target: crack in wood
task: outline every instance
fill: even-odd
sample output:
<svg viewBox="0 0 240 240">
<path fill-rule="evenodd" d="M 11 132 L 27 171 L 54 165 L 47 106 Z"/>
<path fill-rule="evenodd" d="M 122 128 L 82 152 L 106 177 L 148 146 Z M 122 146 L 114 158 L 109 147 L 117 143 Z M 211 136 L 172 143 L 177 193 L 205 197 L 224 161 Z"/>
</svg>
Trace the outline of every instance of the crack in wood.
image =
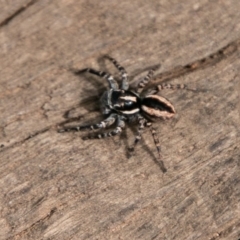
<svg viewBox="0 0 240 240">
<path fill-rule="evenodd" d="M 4 144 L 1 145 L 2 149 L 1 148 L 0 152 L 3 152 L 9 149 L 17 146 L 24 143 L 25 142 L 32 138 L 44 133 L 48 131 L 51 127 L 47 127 L 43 129 L 35 132 L 22 140 L 21 140 L 10 145 L 6 147 L 4 147 Z"/>
<path fill-rule="evenodd" d="M 199 59 L 183 66 L 178 66 L 173 69 L 170 70 L 159 74 L 154 77 L 154 80 L 166 81 L 183 76 L 190 73 L 210 67 L 218 63 L 222 60 L 225 59 L 230 56 L 238 50 L 240 43 L 240 39 L 231 42 L 226 45 L 215 52 L 201 59 Z"/>
<path fill-rule="evenodd" d="M 52 208 L 48 214 L 44 217 L 40 219 L 32 224 L 27 228 L 23 230 L 15 235 L 8 238 L 7 239 L 7 240 L 14 239 L 20 237 L 28 232 L 32 231 L 37 225 L 42 224 L 47 220 L 52 217 L 52 216 L 57 210 L 57 208 L 55 207 L 53 208 Z"/>
<path fill-rule="evenodd" d="M 0 27 L 2 27 L 9 24 L 13 19 L 19 15 L 24 11 L 30 7 L 31 6 L 39 0 L 33 0 L 31 1 L 25 5 L 22 6 L 18 9 L 11 15 L 5 19 L 0 23 Z"/>
</svg>

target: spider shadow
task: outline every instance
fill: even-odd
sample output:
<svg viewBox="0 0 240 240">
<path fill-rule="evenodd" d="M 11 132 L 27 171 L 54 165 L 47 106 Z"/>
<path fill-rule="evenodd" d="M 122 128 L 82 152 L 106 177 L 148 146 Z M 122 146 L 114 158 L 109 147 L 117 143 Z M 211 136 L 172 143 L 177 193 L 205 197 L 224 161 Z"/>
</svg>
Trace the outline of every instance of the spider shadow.
<svg viewBox="0 0 240 240">
<path fill-rule="evenodd" d="M 70 68 L 72 67 L 68 68 L 69 71 L 76 76 L 83 76 L 83 78 L 86 78 L 88 82 L 92 85 L 95 90 L 94 91 L 92 90 L 84 89 L 84 91 L 89 97 L 83 99 L 77 104 L 64 112 L 63 117 L 68 120 L 66 120 L 60 123 L 60 125 L 62 125 L 66 123 L 73 122 L 81 119 L 84 118 L 84 114 L 77 117 L 72 117 L 72 112 L 81 107 L 85 107 L 83 108 L 87 110 L 90 112 L 100 111 L 100 104 L 95 104 L 98 102 L 104 91 L 106 91 L 106 87 L 103 82 L 101 78 L 92 74 L 90 74 L 84 71 L 85 67 L 84 69 Z M 106 64 L 104 63 L 104 59 L 105 58 L 101 57 L 97 60 L 100 67 L 99 69 L 103 69 L 106 70 Z M 89 111 L 89 107 L 90 107 L 90 111 Z"/>
</svg>

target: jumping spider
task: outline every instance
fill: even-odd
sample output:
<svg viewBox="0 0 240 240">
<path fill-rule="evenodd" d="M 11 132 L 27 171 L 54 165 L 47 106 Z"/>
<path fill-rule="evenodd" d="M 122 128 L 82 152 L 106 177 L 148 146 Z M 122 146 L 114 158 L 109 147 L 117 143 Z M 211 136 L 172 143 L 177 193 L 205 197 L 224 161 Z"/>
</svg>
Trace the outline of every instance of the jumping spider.
<svg viewBox="0 0 240 240">
<path fill-rule="evenodd" d="M 139 125 L 137 134 L 133 146 L 129 149 L 132 153 L 135 147 L 141 138 L 144 127 L 149 127 L 155 144 L 157 149 L 160 162 L 161 162 L 160 147 L 155 128 L 152 127 L 152 122 L 159 118 L 165 120 L 173 117 L 175 113 L 174 107 L 169 100 L 156 94 L 163 89 L 182 89 L 186 88 L 186 85 L 180 84 L 176 85 L 168 84 L 161 84 L 155 87 L 152 91 L 145 95 L 140 94 L 141 91 L 152 78 L 156 68 L 151 69 L 145 77 L 138 84 L 136 91 L 129 90 L 129 84 L 127 72 L 125 70 L 116 60 L 108 56 L 106 56 L 115 66 L 119 71 L 121 75 L 121 85 L 120 89 L 118 83 L 114 80 L 113 76 L 107 73 L 89 68 L 87 68 L 74 73 L 88 72 L 103 78 L 107 80 L 109 85 L 109 90 L 105 91 L 101 98 L 101 105 L 102 113 L 108 117 L 99 123 L 91 125 L 68 127 L 64 127 L 58 131 L 60 132 L 104 129 L 116 123 L 116 127 L 111 131 L 88 136 L 83 138 L 83 140 L 98 138 L 98 139 L 113 136 L 121 133 L 125 126 L 125 122 L 130 122 L 137 121 Z M 166 169 L 165 168 L 162 164 L 162 168 L 165 173 Z"/>
</svg>

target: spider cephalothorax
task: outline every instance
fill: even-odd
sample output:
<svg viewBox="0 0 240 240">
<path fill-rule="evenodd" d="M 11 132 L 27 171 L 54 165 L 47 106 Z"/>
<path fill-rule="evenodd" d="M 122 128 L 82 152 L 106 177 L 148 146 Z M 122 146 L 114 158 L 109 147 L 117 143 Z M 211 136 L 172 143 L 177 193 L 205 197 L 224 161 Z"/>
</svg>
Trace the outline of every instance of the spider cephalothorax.
<svg viewBox="0 0 240 240">
<path fill-rule="evenodd" d="M 111 75 L 105 72 L 99 71 L 89 68 L 87 68 L 77 72 L 88 72 L 103 78 L 107 80 L 110 88 L 104 93 L 101 99 L 101 108 L 104 115 L 107 115 L 107 118 L 99 123 L 91 125 L 69 127 L 65 127 L 59 130 L 59 132 L 70 131 L 74 131 L 103 129 L 115 124 L 116 127 L 111 131 L 107 132 L 99 133 L 82 138 L 85 140 L 95 138 L 101 138 L 113 136 L 121 133 L 123 128 L 125 128 L 125 122 L 137 121 L 139 125 L 137 134 L 133 145 L 130 149 L 132 152 L 141 138 L 142 132 L 145 127 L 150 127 L 151 132 L 159 155 L 159 160 L 161 157 L 159 143 L 155 130 L 152 126 L 152 122 L 157 119 L 168 119 L 173 117 L 175 113 L 174 107 L 169 100 L 161 96 L 157 95 L 158 92 L 165 88 L 174 89 L 176 88 L 181 89 L 186 88 L 186 86 L 182 84 L 177 85 L 167 84 L 161 84 L 155 87 L 150 93 L 143 95 L 139 93 L 151 79 L 155 70 L 156 69 L 151 69 L 142 81 L 138 84 L 137 91 L 129 90 L 129 84 L 127 74 L 124 68 L 118 64 L 116 60 L 108 56 L 106 56 L 115 66 L 120 71 L 122 79 L 121 80 L 121 88 Z"/>
</svg>

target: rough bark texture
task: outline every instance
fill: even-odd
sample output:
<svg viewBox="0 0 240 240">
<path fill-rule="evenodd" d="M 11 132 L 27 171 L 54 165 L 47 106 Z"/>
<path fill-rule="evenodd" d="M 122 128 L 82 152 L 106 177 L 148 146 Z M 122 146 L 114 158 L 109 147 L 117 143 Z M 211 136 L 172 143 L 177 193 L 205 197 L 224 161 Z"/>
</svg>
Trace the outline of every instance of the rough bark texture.
<svg viewBox="0 0 240 240">
<path fill-rule="evenodd" d="M 0 239 L 188 239 L 240 239 L 240 163 L 239 100 L 240 82 L 239 78 L 240 64 L 240 0 L 197 1 L 161 0 L 110 1 L 66 0 L 1 1 L 0 30 L 0 109 L 1 113 L 0 124 Z M 128 71 L 133 84 L 151 67 L 160 63 L 161 67 L 149 88 L 161 82 L 182 83 L 198 88 L 197 92 L 182 90 L 161 92 L 174 104 L 178 114 L 173 121 L 155 123 L 161 143 L 163 159 L 168 171 L 163 174 L 157 161 L 157 153 L 150 133 L 146 130 L 133 158 L 127 158 L 127 148 L 133 143 L 135 128 L 127 128 L 122 136 L 111 139 L 84 141 L 80 138 L 85 133 L 73 133 L 59 134 L 56 130 L 59 124 L 78 119 L 82 123 L 101 119 L 97 100 L 107 85 L 104 80 L 86 74 L 75 76 L 69 69 L 91 67 L 117 73 L 113 66 L 101 58 L 104 53 L 115 57 Z"/>
</svg>

